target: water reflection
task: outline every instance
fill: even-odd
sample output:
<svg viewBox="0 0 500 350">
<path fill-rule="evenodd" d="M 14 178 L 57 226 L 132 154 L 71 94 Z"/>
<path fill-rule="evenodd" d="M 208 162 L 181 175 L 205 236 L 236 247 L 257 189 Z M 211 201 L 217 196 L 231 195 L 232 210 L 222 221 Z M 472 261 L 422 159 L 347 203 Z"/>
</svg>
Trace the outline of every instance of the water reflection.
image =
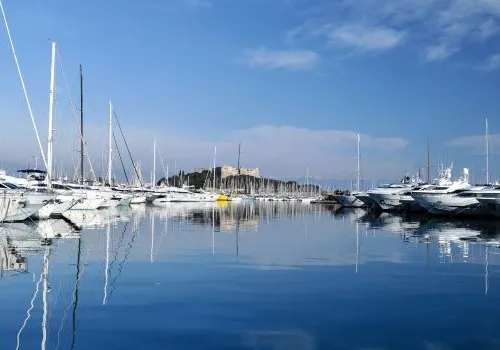
<svg viewBox="0 0 500 350">
<path fill-rule="evenodd" d="M 330 318 L 337 314 L 361 325 L 368 316 L 357 309 L 358 300 L 373 300 L 374 304 L 385 303 L 388 308 L 393 301 L 379 298 L 387 293 L 399 293 L 396 297 L 414 298 L 432 295 L 446 306 L 445 293 L 458 293 L 462 304 L 477 294 L 491 296 L 500 286 L 496 276 L 499 269 L 500 221 L 454 220 L 414 216 L 369 213 L 361 209 L 340 210 L 336 207 L 288 202 L 242 203 L 237 204 L 197 203 L 176 203 L 160 208 L 142 205 L 129 208 L 69 213 L 65 219 L 0 225 L 0 298 L 8 307 L 0 324 L 0 349 L 35 348 L 137 348 L 137 340 L 166 332 L 172 336 L 143 345 L 149 348 L 205 348 L 206 343 L 194 343 L 194 337 L 184 339 L 181 335 L 187 329 L 194 333 L 209 329 L 226 341 L 236 334 L 240 334 L 230 347 L 243 349 L 269 345 L 276 336 L 289 348 L 322 348 L 318 342 L 329 333 L 318 324 L 333 322 Z M 354 336 L 344 348 L 360 348 L 362 344 Z M 480 307 L 496 310 L 494 300 L 484 299 Z M 457 281 L 458 288 L 442 291 L 444 280 L 451 285 Z M 325 312 L 329 303 L 335 304 L 338 310 Z M 384 348 L 383 344 L 370 344 L 371 348 Z M 304 320 L 319 319 L 316 325 Z M 208 348 L 220 348 L 221 342 Z M 333 347 L 328 341 L 323 348 Z M 385 314 L 378 309 L 378 318 Z M 294 333 L 302 340 L 297 342 Z"/>
</svg>

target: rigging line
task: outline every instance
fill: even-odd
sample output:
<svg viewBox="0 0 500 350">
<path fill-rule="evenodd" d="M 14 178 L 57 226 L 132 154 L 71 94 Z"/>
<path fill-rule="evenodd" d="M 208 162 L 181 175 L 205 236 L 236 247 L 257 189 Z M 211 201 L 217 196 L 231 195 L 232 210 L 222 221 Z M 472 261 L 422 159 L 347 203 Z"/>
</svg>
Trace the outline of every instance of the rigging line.
<svg viewBox="0 0 500 350">
<path fill-rule="evenodd" d="M 115 144 L 116 149 L 122 166 L 122 168 L 124 172 L 125 177 L 128 185 L 130 185 L 130 182 L 124 165 L 123 160 L 120 153 L 116 138 L 113 132 L 113 137 Z"/>
<path fill-rule="evenodd" d="M 14 59 L 21 82 L 22 87 L 28 108 L 33 127 L 35 132 L 39 147 L 45 167 L 48 168 L 48 164 L 45 155 L 34 117 L 31 105 L 28 95 L 23 76 L 20 67 L 15 49 L 11 35 L 7 20 L 2 1 L 0 0 L 0 7 L 3 17 L 6 29 Z"/>
<path fill-rule="evenodd" d="M 136 238 L 139 231 L 138 228 L 137 230 L 133 230 L 132 237 L 124 253 L 124 257 L 122 261 L 120 262 L 119 263 L 118 268 L 118 272 L 117 274 L 111 282 L 111 288 L 108 299 L 109 300 L 113 294 L 116 288 L 116 283 L 117 279 L 121 276 L 124 263 L 128 260 L 128 257 L 130 253 L 131 248 L 132 248 Z"/>
<path fill-rule="evenodd" d="M 165 168 L 161 153 L 159 150 L 158 153 L 159 154 L 161 163 L 164 173 L 165 182 L 168 183 L 167 172 Z"/>
<path fill-rule="evenodd" d="M 117 114 L 115 110 L 113 110 L 113 113 L 117 122 L 117 124 L 119 128 L 126 147 L 128 153 L 134 168 L 135 173 L 138 179 L 141 186 L 142 188 L 143 186 L 142 181 L 138 173 L 138 171 L 135 164 L 126 140 L 123 133 L 120 122 L 119 122 Z"/>
<path fill-rule="evenodd" d="M 74 349 L 74 347 L 76 339 L 76 311 L 78 303 L 78 286 L 81 274 L 80 268 L 81 252 L 82 238 L 79 238 L 78 241 L 77 266 L 76 264 L 76 279 L 74 289 L 74 294 L 73 299 L 74 301 L 72 317 L 72 338 L 71 349 Z"/>
<path fill-rule="evenodd" d="M 77 125 L 79 137 L 79 139 L 83 144 L 84 152 L 86 156 L 90 169 L 92 175 L 95 181 L 97 180 L 90 157 L 90 155 L 87 149 L 86 143 L 84 138 L 83 138 L 81 130 L 81 126 L 78 120 L 77 109 L 74 103 L 72 96 L 70 92 L 69 86 L 63 65 L 61 57 L 58 50 L 56 50 L 57 55 L 60 65 L 62 76 L 69 96 L 70 102 L 72 108 L 73 116 Z"/>
<path fill-rule="evenodd" d="M 204 184 L 204 188 L 207 188 L 208 186 L 209 180 L 212 176 L 211 177 L 213 170 L 214 172 L 215 164 L 214 160 L 213 158 L 210 162 L 209 167 L 209 171 L 208 169 Z M 214 186 L 215 188 L 215 183 Z"/>
<path fill-rule="evenodd" d="M 19 350 L 20 344 L 20 337 L 22 332 L 26 326 L 28 321 L 31 317 L 31 311 L 33 310 L 34 306 L 34 302 L 37 296 L 39 291 L 39 287 L 42 280 L 43 275 L 41 272 L 38 282 L 37 281 L 35 292 L 31 300 L 30 304 L 30 308 L 27 310 L 26 317 L 17 335 L 17 337 L 16 350 Z"/>
<path fill-rule="evenodd" d="M 116 263 L 118 255 L 124 239 L 125 238 L 125 234 L 127 230 L 128 224 L 128 222 L 126 222 L 123 229 L 120 237 L 118 241 L 116 246 L 116 250 L 112 261 L 110 262 L 109 269 L 111 271 L 113 267 L 114 263 Z"/>
</svg>

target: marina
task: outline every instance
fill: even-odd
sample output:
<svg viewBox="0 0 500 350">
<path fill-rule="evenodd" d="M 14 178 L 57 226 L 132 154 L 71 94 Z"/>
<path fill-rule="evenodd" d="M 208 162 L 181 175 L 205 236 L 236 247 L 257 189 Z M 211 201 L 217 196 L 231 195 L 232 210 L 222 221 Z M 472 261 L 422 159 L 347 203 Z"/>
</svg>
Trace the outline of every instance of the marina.
<svg viewBox="0 0 500 350">
<path fill-rule="evenodd" d="M 2 22 L 0 58 L 0 295 L 0 349 L 73 350 L 77 349 L 268 350 L 441 350 L 500 349 L 496 315 L 500 310 L 500 180 L 497 160 L 500 136 L 490 124 L 500 107 L 498 97 L 500 58 L 494 44 L 500 37 L 500 6 L 492 1 L 288 1 L 145 0 L 137 4 L 125 1 L 85 2 L 0 0 Z"/>
</svg>

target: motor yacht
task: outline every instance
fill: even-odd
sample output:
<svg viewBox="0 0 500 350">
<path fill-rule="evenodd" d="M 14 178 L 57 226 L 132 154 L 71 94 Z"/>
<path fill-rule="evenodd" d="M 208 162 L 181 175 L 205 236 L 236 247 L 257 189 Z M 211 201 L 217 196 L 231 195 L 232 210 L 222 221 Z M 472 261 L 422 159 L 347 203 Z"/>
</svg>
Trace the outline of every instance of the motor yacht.
<svg viewBox="0 0 500 350">
<path fill-rule="evenodd" d="M 419 205 L 432 214 L 445 215 L 453 214 L 461 210 L 462 214 L 466 212 L 465 208 L 469 205 L 472 205 L 477 208 L 480 204 L 473 198 L 472 191 L 468 194 L 457 197 L 458 194 L 473 189 L 469 182 L 469 172 L 468 168 L 464 168 L 461 177 L 454 181 L 451 180 L 451 168 L 445 169 L 445 175 L 442 181 L 438 184 L 429 186 L 420 190 L 412 191 L 411 195 Z M 474 191 L 484 189 L 479 187 L 474 189 Z"/>
</svg>

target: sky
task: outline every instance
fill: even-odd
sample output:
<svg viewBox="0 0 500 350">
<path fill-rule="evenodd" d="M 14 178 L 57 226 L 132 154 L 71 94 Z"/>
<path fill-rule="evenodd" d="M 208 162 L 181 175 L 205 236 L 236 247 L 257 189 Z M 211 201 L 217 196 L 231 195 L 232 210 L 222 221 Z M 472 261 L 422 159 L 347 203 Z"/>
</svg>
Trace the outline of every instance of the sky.
<svg viewBox="0 0 500 350">
<path fill-rule="evenodd" d="M 2 0 L 42 142 L 46 149 L 50 69 L 50 41 L 57 41 L 59 59 L 56 64 L 55 115 L 55 162 L 57 170 L 72 176 L 79 154 L 78 126 L 71 102 L 79 106 L 79 64 L 84 68 L 84 131 L 87 147 L 96 175 L 103 175 L 107 166 L 108 103 L 112 100 L 134 159 L 140 161 L 143 175 L 150 178 L 153 160 L 153 139 L 157 140 L 156 178 L 180 169 L 187 170 L 212 165 L 216 147 L 216 165 L 237 163 L 240 142 L 242 167 L 258 167 L 263 176 L 304 179 L 307 174 L 314 179 L 354 180 L 357 172 L 357 136 L 359 132 L 362 176 L 366 180 L 397 180 L 426 166 L 427 142 L 430 146 L 433 177 L 441 164 L 453 166 L 453 177 L 459 177 L 462 167 L 469 167 L 473 182 L 484 182 L 486 176 L 485 143 L 485 118 L 489 122 L 491 178 L 500 178 L 500 167 L 497 161 L 500 136 L 496 114 L 500 107 L 498 92 L 500 85 L 500 2 L 492 0 L 216 0 L 122 1 Z M 0 35 L 0 168 L 33 165 L 40 153 L 3 22 Z M 125 165 L 129 172 L 132 167 L 115 122 L 114 129 Z M 119 178 L 123 172 L 115 150 L 113 172 Z"/>
</svg>

